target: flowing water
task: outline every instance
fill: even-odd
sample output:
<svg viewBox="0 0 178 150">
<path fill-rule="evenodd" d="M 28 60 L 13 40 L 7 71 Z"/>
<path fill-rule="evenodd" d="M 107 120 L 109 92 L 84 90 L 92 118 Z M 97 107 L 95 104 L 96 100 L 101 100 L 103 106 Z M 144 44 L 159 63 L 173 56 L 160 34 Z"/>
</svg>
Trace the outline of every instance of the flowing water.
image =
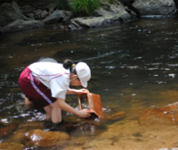
<svg viewBox="0 0 178 150">
<path fill-rule="evenodd" d="M 5 34 L 1 35 L 0 40 L 0 91 L 0 120 L 3 124 L 16 122 L 20 125 L 30 122 L 43 122 L 45 113 L 41 110 L 35 108 L 27 110 L 24 106 L 23 95 L 18 85 L 18 78 L 20 73 L 26 66 L 42 57 L 51 57 L 60 62 L 67 58 L 71 59 L 77 62 L 82 61 L 86 62 L 91 67 L 92 73 L 92 78 L 89 83 L 88 90 L 101 96 L 103 110 L 106 117 L 121 111 L 125 112 L 127 116 L 117 121 L 121 123 L 127 122 L 136 121 L 140 115 L 140 111 L 158 107 L 163 107 L 177 101 L 175 92 L 178 88 L 178 59 L 178 23 L 177 18 L 169 18 L 167 19 L 142 19 L 133 21 L 128 23 L 118 24 L 114 24 L 91 29 L 83 29 L 79 31 L 65 32 L 59 30 L 43 29 L 35 29 L 21 32 Z M 107 123 L 100 122 L 98 126 L 90 126 L 88 130 L 72 130 L 70 134 L 71 138 L 67 145 L 63 144 L 63 149 L 69 145 L 75 147 L 74 141 L 80 137 L 85 137 L 86 141 L 82 142 L 77 146 L 85 145 L 88 141 L 94 139 L 108 130 L 106 125 L 112 125 L 116 121 L 107 121 Z M 10 135 L 1 137 L 1 142 L 13 142 L 22 143 L 14 138 L 12 132 Z M 77 96 L 68 96 L 66 101 L 73 107 L 77 107 L 78 103 Z M 64 112 L 64 116 L 69 116 L 75 118 L 75 116 Z M 26 147 L 26 149 L 36 149 L 33 147 Z M 83 149 L 87 149 L 86 145 Z M 12 131 L 17 133 L 17 130 Z"/>
</svg>

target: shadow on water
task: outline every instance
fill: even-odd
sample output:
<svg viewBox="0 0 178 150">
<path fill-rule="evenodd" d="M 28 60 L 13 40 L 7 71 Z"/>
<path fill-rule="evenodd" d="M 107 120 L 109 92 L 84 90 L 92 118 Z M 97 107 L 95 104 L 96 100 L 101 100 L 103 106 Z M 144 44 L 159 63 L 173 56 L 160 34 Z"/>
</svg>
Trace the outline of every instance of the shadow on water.
<svg viewBox="0 0 178 150">
<path fill-rule="evenodd" d="M 81 121 L 80 117 L 75 119 L 75 116 L 64 112 L 64 118 L 71 118 L 75 120 L 72 128 L 69 133 L 71 137 L 69 141 L 70 145 L 84 145 L 88 140 L 92 140 L 101 133 L 108 130 L 108 126 L 117 123 L 122 125 L 127 120 L 136 120 L 140 115 L 140 111 L 158 107 L 162 107 L 173 102 L 177 101 L 174 92 L 178 89 L 177 82 L 177 75 L 178 39 L 177 18 L 169 18 L 167 19 L 143 19 L 134 21 L 124 24 L 114 24 L 111 26 L 104 26 L 99 28 L 87 29 L 75 32 L 62 32 L 58 33 L 54 30 L 44 29 L 37 29 L 15 33 L 7 34 L 0 38 L 1 64 L 0 75 L 0 99 L 1 111 L 0 120 L 4 123 L 9 123 L 18 122 L 18 127 L 22 124 L 27 124 L 31 121 L 40 123 L 44 121 L 45 115 L 43 110 L 33 109 L 28 111 L 23 109 L 23 96 L 18 85 L 18 78 L 20 73 L 26 66 L 42 57 L 50 57 L 55 58 L 58 62 L 62 62 L 67 58 L 74 60 L 75 62 L 84 61 L 88 63 L 92 71 L 92 78 L 89 83 L 88 90 L 101 96 L 104 115 L 109 116 L 120 111 L 126 112 L 127 116 L 123 119 L 114 121 L 87 123 L 85 119 Z M 78 107 L 77 96 L 68 96 L 66 100 L 72 107 Z M 16 138 L 6 137 L 1 141 L 12 141 Z M 83 141 L 78 137 L 83 137 Z M 79 119 L 81 122 L 77 123 Z"/>
</svg>

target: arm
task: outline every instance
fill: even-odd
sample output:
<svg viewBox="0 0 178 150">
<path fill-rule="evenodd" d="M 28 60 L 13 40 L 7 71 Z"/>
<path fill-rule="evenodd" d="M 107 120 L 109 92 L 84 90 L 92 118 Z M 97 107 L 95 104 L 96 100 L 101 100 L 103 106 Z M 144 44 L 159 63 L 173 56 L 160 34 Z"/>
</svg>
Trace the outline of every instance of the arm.
<svg viewBox="0 0 178 150">
<path fill-rule="evenodd" d="M 59 107 L 63 110 L 74 114 L 78 116 L 83 118 L 87 118 L 90 117 L 90 112 L 88 112 L 84 110 L 79 110 L 75 109 L 66 103 L 65 100 L 61 99 L 62 98 L 57 98 L 57 102 Z"/>
<path fill-rule="evenodd" d="M 87 90 L 85 89 L 79 89 L 81 90 L 73 89 L 69 89 L 71 88 L 68 89 L 66 94 L 80 94 L 81 93 L 86 94 L 87 92 Z"/>
</svg>

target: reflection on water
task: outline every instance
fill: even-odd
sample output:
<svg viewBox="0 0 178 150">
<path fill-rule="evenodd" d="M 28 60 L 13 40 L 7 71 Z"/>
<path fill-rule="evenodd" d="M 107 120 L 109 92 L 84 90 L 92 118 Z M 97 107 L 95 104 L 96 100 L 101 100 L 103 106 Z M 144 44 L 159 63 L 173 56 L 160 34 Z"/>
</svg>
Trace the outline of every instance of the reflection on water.
<svg viewBox="0 0 178 150">
<path fill-rule="evenodd" d="M 92 70 L 92 77 L 88 89 L 93 93 L 98 93 L 101 97 L 104 114 L 108 116 L 120 111 L 126 112 L 127 117 L 119 122 L 122 124 L 124 120 L 136 120 L 140 114 L 140 111 L 156 107 L 162 107 L 173 102 L 177 101 L 177 68 L 178 64 L 177 60 L 178 54 L 178 32 L 177 25 L 178 23 L 176 18 L 168 18 L 170 19 L 151 20 L 147 19 L 139 20 L 124 24 L 115 24 L 111 26 L 107 26 L 74 32 L 60 32 L 56 30 L 44 29 L 37 29 L 4 35 L 0 40 L 0 60 L 1 64 L 0 75 L 0 100 L 1 110 L 0 121 L 6 123 L 17 122 L 20 124 L 32 121 L 39 122 L 44 121 L 44 111 L 35 109 L 26 110 L 23 105 L 23 97 L 18 85 L 18 76 L 25 66 L 37 60 L 41 57 L 50 57 L 54 58 L 60 62 L 67 58 L 77 61 L 84 61 L 88 63 Z M 86 123 L 86 121 L 78 118 L 74 119 L 78 129 L 71 131 L 71 136 L 83 136 L 83 142 L 78 138 L 72 140 L 71 145 L 76 145 L 78 141 L 81 145 L 87 141 L 91 140 L 102 132 L 106 130 L 104 125 L 113 124 L 113 122 L 107 122 L 103 123 L 99 121 L 90 122 L 83 126 L 76 123 L 78 119 L 82 122 Z M 77 96 L 70 96 L 66 99 L 70 105 L 74 107 L 78 106 Z M 65 112 L 63 116 L 74 118 L 76 117 Z M 3 138 L 2 141 L 8 141 L 8 138 Z M 87 133 L 96 133 L 91 135 Z"/>
</svg>

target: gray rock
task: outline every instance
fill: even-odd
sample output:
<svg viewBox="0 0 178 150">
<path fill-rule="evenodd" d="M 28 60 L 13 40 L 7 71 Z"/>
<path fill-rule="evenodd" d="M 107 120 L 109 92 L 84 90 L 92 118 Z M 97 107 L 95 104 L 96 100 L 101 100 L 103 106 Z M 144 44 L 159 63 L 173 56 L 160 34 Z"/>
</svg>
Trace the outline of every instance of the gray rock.
<svg viewBox="0 0 178 150">
<path fill-rule="evenodd" d="M 41 14 L 41 19 L 44 19 L 48 14 L 49 13 L 45 10 L 43 10 Z"/>
<path fill-rule="evenodd" d="M 2 32 L 4 33 L 11 32 L 20 31 L 29 29 L 36 28 L 44 26 L 44 23 L 40 21 L 34 20 L 27 20 L 25 21 L 21 19 L 19 19 L 15 21 L 2 28 Z"/>
<path fill-rule="evenodd" d="M 83 28 L 78 24 L 74 22 L 68 25 L 68 29 L 72 31 L 74 30 L 78 30 Z"/>
<path fill-rule="evenodd" d="M 90 28 L 97 27 L 107 23 L 108 22 L 112 22 L 110 21 L 114 19 L 112 18 L 119 20 L 119 17 L 114 18 L 113 16 L 109 16 L 105 17 L 97 17 L 83 18 L 75 18 L 71 20 L 72 25 L 73 24 L 77 24 L 81 26 L 81 27 Z"/>
<path fill-rule="evenodd" d="M 63 19 L 65 16 L 64 11 L 57 10 L 55 11 L 44 19 L 43 21 L 45 24 L 49 24 L 56 23 L 61 19 Z"/>
<path fill-rule="evenodd" d="M 123 5 L 121 3 L 115 4 L 111 4 L 105 3 L 103 7 L 100 8 L 94 12 L 96 16 L 105 16 L 105 17 L 113 15 L 118 15 L 119 13 L 120 17 L 121 15 L 124 20 L 124 18 L 126 19 L 131 17 L 125 9 Z"/>
<path fill-rule="evenodd" d="M 68 24 L 68 29 L 72 30 L 70 31 L 77 30 L 79 29 L 73 24 L 70 24 L 69 26 Z"/>
<path fill-rule="evenodd" d="M 73 24 L 77 24 L 81 26 L 81 27 L 90 28 L 94 27 L 101 26 L 104 21 L 104 17 L 97 17 L 85 18 L 81 18 L 77 17 L 79 18 L 75 18 L 71 20 L 72 25 Z"/>
<path fill-rule="evenodd" d="M 135 2 L 133 4 L 134 7 L 139 11 L 141 15 L 172 15 L 174 12 L 176 8 L 176 6 L 173 0 L 135 0 Z"/>
<path fill-rule="evenodd" d="M 65 17 L 64 17 L 62 22 L 64 23 L 62 24 L 69 24 L 72 17 L 73 17 L 73 13 L 70 11 L 64 11 Z"/>
<path fill-rule="evenodd" d="M 71 30 L 75 29 L 77 23 L 78 26 L 90 28 L 100 26 L 102 25 L 111 23 L 119 20 L 123 20 L 123 21 L 127 20 L 132 17 L 125 8 L 122 4 L 118 2 L 118 4 L 108 4 L 107 2 L 103 2 L 102 7 L 95 11 L 93 15 L 97 17 L 77 18 L 72 19 L 69 28 L 73 29 Z M 159 17 L 165 15 L 172 15 L 174 12 L 176 8 L 175 4 L 173 0 L 135 0 L 134 7 L 135 8 L 143 15 L 157 15 L 157 17 Z M 134 16 L 137 14 L 133 13 L 133 17 Z M 71 25 L 73 24 L 74 26 Z"/>
<path fill-rule="evenodd" d="M 118 5 L 116 4 L 113 4 L 109 5 L 105 5 L 104 7 L 100 8 L 94 12 L 96 16 L 100 16 L 98 17 L 88 17 L 82 18 L 80 17 L 71 19 L 71 24 L 76 25 L 77 23 L 78 25 L 78 26 L 90 28 L 100 26 L 105 24 L 109 24 L 116 21 L 125 20 L 131 17 L 129 13 L 128 15 L 128 12 L 126 12 L 123 5 L 122 4 Z M 70 28 L 73 27 L 72 25 L 70 27 Z"/>
<path fill-rule="evenodd" d="M 34 11 L 34 13 L 35 19 L 39 20 L 40 19 L 44 19 L 48 14 L 49 13 L 45 10 L 38 9 Z"/>
<path fill-rule="evenodd" d="M 47 9 L 48 9 L 50 15 L 53 11 L 54 12 L 55 9 L 57 5 L 56 3 L 52 3 L 48 5 L 44 8 Z"/>
<path fill-rule="evenodd" d="M 11 22 L 12 22 L 18 19 L 27 19 L 21 12 L 21 10 L 17 7 L 14 6 L 9 3 L 5 3 L 1 5 L 0 8 L 0 15 L 1 13 L 0 18 L 0 26 L 2 26 L 2 27 L 10 23 Z"/>
<path fill-rule="evenodd" d="M 40 19 L 41 17 L 42 10 L 40 9 L 36 9 L 38 10 L 34 10 L 35 19 Z"/>
<path fill-rule="evenodd" d="M 32 19 L 35 19 L 35 17 L 34 13 L 29 13 L 27 14 L 26 15 L 26 16 Z"/>
<path fill-rule="evenodd" d="M 23 14 L 26 14 L 33 13 L 33 12 L 35 8 L 29 5 L 26 5 L 21 8 L 23 12 Z"/>
<path fill-rule="evenodd" d="M 63 22 L 65 23 L 69 21 L 73 15 L 73 13 L 69 11 L 59 10 L 57 10 L 55 11 L 44 19 L 43 21 L 45 24 L 49 24 Z"/>
<path fill-rule="evenodd" d="M 105 6 L 100 8 L 94 12 L 96 16 L 101 16 L 105 17 L 112 16 L 118 16 L 123 20 L 125 20 L 132 17 L 131 16 L 125 9 L 124 6 L 120 3 L 118 4 L 108 4 L 106 5 L 105 3 Z"/>
</svg>

